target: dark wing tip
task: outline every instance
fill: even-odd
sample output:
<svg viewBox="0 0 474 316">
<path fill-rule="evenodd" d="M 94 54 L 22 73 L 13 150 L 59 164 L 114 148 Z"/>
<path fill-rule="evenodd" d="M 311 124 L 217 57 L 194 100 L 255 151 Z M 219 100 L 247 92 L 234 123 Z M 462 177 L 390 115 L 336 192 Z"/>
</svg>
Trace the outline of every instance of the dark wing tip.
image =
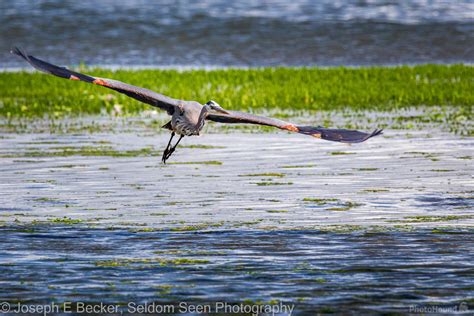
<svg viewBox="0 0 474 316">
<path fill-rule="evenodd" d="M 384 134 L 383 133 L 383 129 L 375 129 L 367 138 L 367 139 L 373 137 L 380 135 Z"/>
<path fill-rule="evenodd" d="M 298 132 L 304 134 L 309 135 L 326 140 L 347 143 L 356 143 L 363 142 L 371 138 L 382 134 L 383 129 L 376 129 L 371 133 L 367 133 L 355 130 L 341 129 L 331 129 L 319 127 L 305 126 L 298 126 Z"/>
<path fill-rule="evenodd" d="M 24 59 L 28 59 L 27 58 L 26 52 L 18 47 L 14 46 L 16 47 L 13 47 L 10 51 L 10 53 L 17 55 L 24 58 Z"/>
</svg>

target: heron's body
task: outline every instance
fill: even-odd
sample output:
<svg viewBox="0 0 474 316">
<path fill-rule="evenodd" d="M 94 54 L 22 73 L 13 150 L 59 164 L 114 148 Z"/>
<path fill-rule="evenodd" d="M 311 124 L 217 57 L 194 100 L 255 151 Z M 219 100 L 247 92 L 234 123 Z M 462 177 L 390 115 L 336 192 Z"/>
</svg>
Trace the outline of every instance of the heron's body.
<svg viewBox="0 0 474 316">
<path fill-rule="evenodd" d="M 189 101 L 187 102 L 183 102 L 181 106 L 178 106 L 178 110 L 173 113 L 171 120 L 171 130 L 175 132 L 176 134 L 184 136 L 189 136 L 198 135 L 202 129 L 206 120 L 202 119 L 200 121 L 201 115 L 205 115 L 206 111 L 205 107 L 199 103 L 194 101 Z"/>
<path fill-rule="evenodd" d="M 34 67 L 41 71 L 63 78 L 78 81 L 82 81 L 102 86 L 127 95 L 137 100 L 159 108 L 166 111 L 171 117 L 171 121 L 162 126 L 172 131 L 171 138 L 161 160 L 165 162 L 175 150 L 177 145 L 184 136 L 190 136 L 199 135 L 204 125 L 206 120 L 223 123 L 239 123 L 272 126 L 284 130 L 312 136 L 318 138 L 337 142 L 354 143 L 362 142 L 370 138 L 381 134 L 382 130 L 376 130 L 371 133 L 342 129 L 330 129 L 317 126 L 302 126 L 272 118 L 260 116 L 242 112 L 225 110 L 214 101 L 210 101 L 203 105 L 195 101 L 177 100 L 147 89 L 134 86 L 115 80 L 95 77 L 75 72 L 63 67 L 58 67 L 27 54 L 20 49 L 16 48 L 11 51 L 24 59 Z M 175 145 L 170 147 L 173 138 L 176 133 L 181 136 Z"/>
</svg>

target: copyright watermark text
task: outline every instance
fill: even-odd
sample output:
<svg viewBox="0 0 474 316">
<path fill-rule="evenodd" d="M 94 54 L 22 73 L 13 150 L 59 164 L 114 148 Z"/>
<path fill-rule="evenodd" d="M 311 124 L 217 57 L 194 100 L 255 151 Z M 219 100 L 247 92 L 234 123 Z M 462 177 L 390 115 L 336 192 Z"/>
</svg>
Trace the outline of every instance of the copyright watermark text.
<svg viewBox="0 0 474 316">
<path fill-rule="evenodd" d="M 281 303 L 275 304 L 249 304 L 245 303 L 235 304 L 224 302 L 217 302 L 210 304 L 193 304 L 185 302 L 180 302 L 175 304 L 145 303 L 128 302 L 126 305 L 120 304 L 73 302 L 56 303 L 56 302 L 41 305 L 3 302 L 0 305 L 0 313 L 19 314 L 34 314 L 49 315 L 63 313 L 88 314 L 174 314 L 178 313 L 187 314 L 191 313 L 196 314 L 210 314 L 214 313 L 237 314 L 247 314 L 258 315 L 262 314 L 275 315 L 292 315 L 295 306 L 292 304 L 285 304 Z"/>
</svg>

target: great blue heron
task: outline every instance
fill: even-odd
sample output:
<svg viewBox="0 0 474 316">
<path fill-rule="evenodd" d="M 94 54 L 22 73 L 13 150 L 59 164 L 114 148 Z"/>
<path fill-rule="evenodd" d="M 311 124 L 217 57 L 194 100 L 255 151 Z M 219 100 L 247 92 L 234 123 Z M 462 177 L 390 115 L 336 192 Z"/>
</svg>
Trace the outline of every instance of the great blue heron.
<svg viewBox="0 0 474 316">
<path fill-rule="evenodd" d="M 263 125 L 276 127 L 280 129 L 303 134 L 326 140 L 347 143 L 355 143 L 362 142 L 370 138 L 382 134 L 382 129 L 376 129 L 371 133 L 342 129 L 330 129 L 321 127 L 305 126 L 298 125 L 280 120 L 242 112 L 225 110 L 214 101 L 210 101 L 203 105 L 195 101 L 186 101 L 171 98 L 150 90 L 127 84 L 119 81 L 91 76 L 72 71 L 66 68 L 57 66 L 46 62 L 27 54 L 22 50 L 15 47 L 11 52 L 21 57 L 38 70 L 63 78 L 91 83 L 109 88 L 140 101 L 167 111 L 172 116 L 171 121 L 162 127 L 172 131 L 170 139 L 162 157 L 163 164 L 170 157 L 183 137 L 188 136 L 198 135 L 202 129 L 206 120 L 223 123 L 242 123 Z M 176 133 L 181 136 L 173 147 L 171 142 Z"/>
</svg>

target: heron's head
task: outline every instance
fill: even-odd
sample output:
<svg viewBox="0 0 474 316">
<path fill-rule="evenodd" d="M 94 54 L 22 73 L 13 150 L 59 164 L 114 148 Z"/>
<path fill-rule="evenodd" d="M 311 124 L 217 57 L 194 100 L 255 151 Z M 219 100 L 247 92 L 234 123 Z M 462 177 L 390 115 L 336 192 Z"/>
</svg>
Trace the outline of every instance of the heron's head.
<svg viewBox="0 0 474 316">
<path fill-rule="evenodd" d="M 216 102 L 212 100 L 209 100 L 205 105 L 206 109 L 211 110 L 225 114 L 230 114 L 230 113 L 226 111 Z"/>
</svg>

